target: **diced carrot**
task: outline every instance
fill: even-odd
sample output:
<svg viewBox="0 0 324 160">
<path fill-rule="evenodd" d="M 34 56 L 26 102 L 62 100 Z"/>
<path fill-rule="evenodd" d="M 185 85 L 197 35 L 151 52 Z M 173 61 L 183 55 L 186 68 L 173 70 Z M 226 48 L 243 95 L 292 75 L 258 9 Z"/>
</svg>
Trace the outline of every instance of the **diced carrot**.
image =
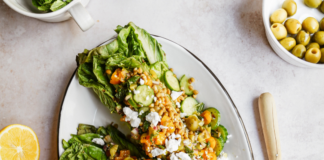
<svg viewBox="0 0 324 160">
<path fill-rule="evenodd" d="M 212 118 L 211 112 L 207 110 L 202 113 L 201 114 L 201 115 L 204 119 L 204 124 L 206 125 L 210 123 Z"/>
<path fill-rule="evenodd" d="M 124 157 L 115 157 L 115 160 L 124 160 Z"/>
<path fill-rule="evenodd" d="M 168 116 L 163 116 L 161 120 L 161 124 L 164 126 L 167 126 L 168 127 L 167 132 L 172 133 L 175 131 L 175 128 L 173 123 Z"/>
<path fill-rule="evenodd" d="M 210 143 L 210 147 L 213 148 L 215 148 L 216 144 L 216 142 L 215 138 L 211 137 L 207 139 L 206 138 L 206 142 L 209 142 Z"/>
<path fill-rule="evenodd" d="M 120 83 L 125 81 L 126 75 L 128 71 L 125 69 L 117 68 L 119 69 L 114 70 L 116 71 L 112 74 L 110 81 L 111 84 L 120 84 Z"/>
<path fill-rule="evenodd" d="M 152 87 L 152 83 L 153 84 L 151 79 L 148 75 L 147 77 L 147 81 L 146 79 L 145 85 L 147 85 L 151 87 Z"/>
<path fill-rule="evenodd" d="M 119 67 L 118 70 L 117 68 L 113 74 L 112 74 L 110 82 L 112 84 L 120 84 L 121 83 L 120 79 L 119 75 L 120 76 L 121 69 Z"/>
<path fill-rule="evenodd" d="M 217 157 L 215 153 L 213 152 L 208 152 L 208 149 L 204 149 L 203 151 L 202 149 L 203 155 L 204 160 L 217 160 Z"/>
<path fill-rule="evenodd" d="M 165 144 L 165 140 L 166 138 L 165 134 L 163 132 L 159 132 L 159 134 L 154 140 L 156 145 L 161 145 Z"/>
</svg>

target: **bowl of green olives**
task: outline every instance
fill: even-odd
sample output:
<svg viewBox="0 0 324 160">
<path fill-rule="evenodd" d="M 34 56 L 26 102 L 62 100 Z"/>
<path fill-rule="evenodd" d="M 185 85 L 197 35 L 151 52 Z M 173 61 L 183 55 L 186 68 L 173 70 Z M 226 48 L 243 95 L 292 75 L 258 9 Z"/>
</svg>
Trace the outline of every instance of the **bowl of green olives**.
<svg viewBox="0 0 324 160">
<path fill-rule="evenodd" d="M 324 1 L 320 0 L 263 0 L 263 8 L 262 12 L 266 35 L 269 42 L 274 51 L 283 59 L 289 63 L 299 67 L 312 68 L 324 68 Z"/>
</svg>

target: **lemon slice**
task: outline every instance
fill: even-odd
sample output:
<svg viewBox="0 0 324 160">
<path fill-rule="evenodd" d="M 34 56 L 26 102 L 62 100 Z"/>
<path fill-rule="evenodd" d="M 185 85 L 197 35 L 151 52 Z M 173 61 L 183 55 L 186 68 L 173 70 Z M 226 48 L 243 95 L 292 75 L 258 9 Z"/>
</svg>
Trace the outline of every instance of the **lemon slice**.
<svg viewBox="0 0 324 160">
<path fill-rule="evenodd" d="M 14 124 L 6 127 L 0 131 L 0 160 L 39 160 L 40 151 L 38 139 L 34 131 L 30 128 L 26 126 L 18 124 Z"/>
</svg>

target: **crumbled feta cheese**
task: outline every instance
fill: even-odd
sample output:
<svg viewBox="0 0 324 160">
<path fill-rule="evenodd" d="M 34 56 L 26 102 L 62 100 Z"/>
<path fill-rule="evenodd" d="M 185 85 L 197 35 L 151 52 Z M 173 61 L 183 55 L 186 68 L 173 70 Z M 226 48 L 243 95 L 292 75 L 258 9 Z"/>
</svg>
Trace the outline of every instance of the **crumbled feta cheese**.
<svg viewBox="0 0 324 160">
<path fill-rule="evenodd" d="M 153 98 L 155 103 L 157 101 L 157 97 L 156 97 Z"/>
<path fill-rule="evenodd" d="M 237 158 L 238 158 L 238 156 L 234 157 Z"/>
<path fill-rule="evenodd" d="M 144 110 L 141 110 L 139 113 L 139 115 L 142 115 L 144 112 Z"/>
<path fill-rule="evenodd" d="M 152 81 L 152 83 L 158 85 L 160 83 L 157 81 Z"/>
<path fill-rule="evenodd" d="M 217 160 L 228 160 L 227 153 L 226 153 L 222 151 L 218 157 Z"/>
<path fill-rule="evenodd" d="M 231 138 L 232 136 L 230 133 L 227 137 L 227 138 Z"/>
<path fill-rule="evenodd" d="M 180 134 L 176 134 L 172 133 L 169 137 L 171 139 L 180 138 L 182 136 Z"/>
<path fill-rule="evenodd" d="M 176 153 L 176 156 L 182 160 L 191 160 L 190 156 L 186 153 L 182 152 L 178 152 L 180 153 Z"/>
<path fill-rule="evenodd" d="M 178 158 L 173 152 L 170 157 L 170 160 L 178 160 Z"/>
<path fill-rule="evenodd" d="M 139 117 L 138 119 L 138 112 L 132 110 L 128 107 L 124 107 L 123 110 L 124 114 L 126 115 L 125 120 L 126 121 L 130 121 L 131 126 L 137 128 L 139 125 L 141 121 Z"/>
<path fill-rule="evenodd" d="M 191 142 L 189 139 L 187 139 L 183 141 L 183 144 L 188 147 L 190 146 Z"/>
<path fill-rule="evenodd" d="M 134 94 L 139 94 L 140 92 L 141 91 L 133 90 Z"/>
<path fill-rule="evenodd" d="M 158 123 L 159 122 L 161 121 L 161 118 L 157 112 L 151 112 L 147 115 L 146 116 L 146 120 L 152 123 L 151 124 L 151 125 L 156 126 Z"/>
<path fill-rule="evenodd" d="M 160 125 L 160 129 L 168 129 L 168 127 L 166 126 Z"/>
<path fill-rule="evenodd" d="M 176 136 L 173 132 L 171 136 L 170 135 L 168 140 L 167 138 L 165 141 L 166 150 L 170 152 L 172 152 L 177 151 L 179 146 L 180 146 L 181 142 L 181 135 L 177 134 Z M 179 138 L 178 140 L 175 138 Z"/>
<path fill-rule="evenodd" d="M 178 92 L 174 91 L 173 90 L 171 94 L 172 100 L 175 100 L 183 94 L 183 91 Z"/>
<path fill-rule="evenodd" d="M 151 152 L 152 156 L 154 157 L 164 154 L 166 154 L 166 150 L 158 148 L 154 148 Z"/>
<path fill-rule="evenodd" d="M 149 100 L 150 97 L 148 96 L 147 95 L 146 100 Z"/>
<path fill-rule="evenodd" d="M 106 143 L 102 140 L 104 139 L 98 138 L 94 138 L 93 137 L 92 142 L 102 146 Z"/>
<path fill-rule="evenodd" d="M 176 105 L 179 109 L 181 106 L 179 102 L 176 102 Z"/>
<path fill-rule="evenodd" d="M 182 118 L 186 116 L 188 114 L 184 113 L 180 113 L 180 117 Z"/>
<path fill-rule="evenodd" d="M 229 140 L 227 140 L 226 143 L 229 143 Z"/>
<path fill-rule="evenodd" d="M 161 158 L 157 158 L 157 160 L 161 160 Z"/>
<path fill-rule="evenodd" d="M 152 95 L 151 98 L 154 98 L 154 95 Z"/>
<path fill-rule="evenodd" d="M 141 86 L 142 85 L 145 83 L 145 82 L 141 77 L 139 82 Z"/>
</svg>

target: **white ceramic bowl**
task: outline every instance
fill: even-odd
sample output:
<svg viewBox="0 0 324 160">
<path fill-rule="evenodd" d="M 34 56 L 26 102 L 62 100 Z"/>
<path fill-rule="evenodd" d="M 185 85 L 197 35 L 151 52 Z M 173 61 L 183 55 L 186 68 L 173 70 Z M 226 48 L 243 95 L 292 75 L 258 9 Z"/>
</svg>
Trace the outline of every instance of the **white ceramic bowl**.
<svg viewBox="0 0 324 160">
<path fill-rule="evenodd" d="M 179 78 L 185 73 L 188 77 L 194 77 L 197 81 L 192 85 L 200 92 L 196 99 L 200 102 L 204 102 L 206 107 L 215 107 L 221 112 L 221 122 L 232 136 L 225 145 L 224 150 L 228 155 L 230 160 L 254 160 L 253 154 L 250 142 L 242 120 L 237 109 L 229 95 L 222 84 L 207 66 L 192 53 L 181 46 L 171 41 L 161 37 L 155 36 L 154 37 L 161 45 L 166 54 L 167 62 Z M 118 124 L 119 128 L 123 133 L 128 134 L 131 132 L 124 122 L 119 121 L 121 116 L 117 114 L 110 114 L 109 110 L 103 105 L 95 94 L 92 89 L 81 86 L 75 73 L 74 73 L 69 83 L 62 103 L 58 126 L 58 155 L 62 154 L 64 150 L 62 147 L 62 139 L 67 140 L 71 138 L 70 134 L 75 134 L 77 130 L 76 129 L 79 123 L 83 123 L 97 126 L 105 126 L 113 122 Z M 113 40 L 109 40 L 103 44 L 107 44 Z"/>
<path fill-rule="evenodd" d="M 94 25 L 94 21 L 88 12 L 85 8 L 89 2 L 91 0 L 74 0 L 66 6 L 63 8 L 54 12 L 46 13 L 42 13 L 41 11 L 37 10 L 37 8 L 32 5 L 32 0 L 4 0 L 5 3 L 14 10 L 19 13 L 26 16 L 38 19 L 43 21 L 50 22 L 59 22 L 64 21 L 68 19 L 72 16 L 82 30 L 85 31 L 92 27 Z"/>
<path fill-rule="evenodd" d="M 271 31 L 270 26 L 271 26 L 270 21 L 270 16 L 273 12 L 281 7 L 284 0 L 263 0 L 262 12 L 264 25 L 266 34 L 266 36 L 270 44 L 273 49 L 277 54 L 278 55 L 287 62 L 296 66 L 307 68 L 320 68 L 324 69 L 324 64 L 318 64 L 310 63 L 302 59 L 298 58 L 285 49 L 274 36 Z M 317 19 L 319 22 L 324 16 L 324 14 L 322 13 L 317 9 L 307 7 L 303 2 L 303 0 L 294 0 L 297 4 L 297 10 L 296 14 L 291 17 L 287 17 L 289 18 L 293 18 L 299 20 L 301 24 L 305 18 L 309 17 L 313 17 Z"/>
</svg>

